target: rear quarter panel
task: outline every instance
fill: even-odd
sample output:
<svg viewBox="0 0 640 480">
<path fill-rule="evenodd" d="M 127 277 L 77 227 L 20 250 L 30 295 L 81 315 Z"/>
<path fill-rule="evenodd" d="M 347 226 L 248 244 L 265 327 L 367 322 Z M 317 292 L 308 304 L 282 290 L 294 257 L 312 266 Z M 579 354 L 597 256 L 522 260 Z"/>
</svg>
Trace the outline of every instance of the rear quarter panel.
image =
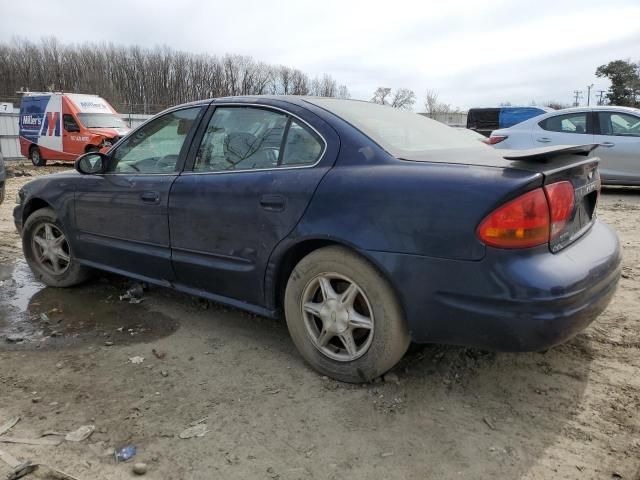
<svg viewBox="0 0 640 480">
<path fill-rule="evenodd" d="M 543 177 L 538 173 L 510 169 L 456 164 L 403 161 L 389 157 L 378 159 L 377 163 L 367 165 L 354 162 L 339 163 L 325 177 L 319 186 L 304 216 L 292 236 L 306 238 L 332 238 L 364 250 L 392 252 L 465 260 L 479 260 L 485 255 L 485 247 L 476 236 L 477 224 L 496 206 L 522 192 L 540 185 Z"/>
</svg>

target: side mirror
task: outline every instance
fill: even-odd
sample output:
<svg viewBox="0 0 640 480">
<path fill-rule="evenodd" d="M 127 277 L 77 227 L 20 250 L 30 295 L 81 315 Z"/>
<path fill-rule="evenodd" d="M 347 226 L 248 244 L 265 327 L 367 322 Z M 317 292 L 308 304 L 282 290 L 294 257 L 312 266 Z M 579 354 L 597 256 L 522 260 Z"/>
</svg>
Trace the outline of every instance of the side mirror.
<svg viewBox="0 0 640 480">
<path fill-rule="evenodd" d="M 89 152 L 79 157 L 75 162 L 75 167 L 78 172 L 82 174 L 103 174 L 107 171 L 109 157 L 101 152 Z"/>
</svg>

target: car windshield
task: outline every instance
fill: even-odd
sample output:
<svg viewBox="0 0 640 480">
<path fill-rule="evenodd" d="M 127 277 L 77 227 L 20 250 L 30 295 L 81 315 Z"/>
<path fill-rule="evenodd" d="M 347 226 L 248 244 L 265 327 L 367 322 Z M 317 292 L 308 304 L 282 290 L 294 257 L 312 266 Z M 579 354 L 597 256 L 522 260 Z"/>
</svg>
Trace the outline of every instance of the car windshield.
<svg viewBox="0 0 640 480">
<path fill-rule="evenodd" d="M 81 123 L 87 128 L 126 128 L 126 125 L 124 121 L 116 115 L 112 114 L 103 114 L 83 113 L 79 113 L 78 117 Z"/>
<path fill-rule="evenodd" d="M 483 144 L 470 136 L 462 135 L 454 129 L 446 125 L 418 114 L 364 101 L 316 98 L 306 100 L 327 110 L 348 122 L 368 136 L 396 158 L 410 158 L 418 154 L 438 150 L 463 149 L 483 149 Z"/>
</svg>

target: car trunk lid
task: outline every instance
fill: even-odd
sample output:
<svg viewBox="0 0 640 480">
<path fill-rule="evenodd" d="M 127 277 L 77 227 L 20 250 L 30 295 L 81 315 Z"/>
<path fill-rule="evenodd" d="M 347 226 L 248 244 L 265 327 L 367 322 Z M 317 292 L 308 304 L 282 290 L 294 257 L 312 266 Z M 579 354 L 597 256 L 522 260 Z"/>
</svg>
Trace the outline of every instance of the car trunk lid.
<svg viewBox="0 0 640 480">
<path fill-rule="evenodd" d="M 430 152 L 401 159 L 410 161 L 461 164 L 520 170 L 538 173 L 542 176 L 542 187 L 564 181 L 570 182 L 574 191 L 574 203 L 571 215 L 560 231 L 553 234 L 549 241 L 549 249 L 555 253 L 572 243 L 588 230 L 596 219 L 596 208 L 600 187 L 600 176 L 598 170 L 599 158 L 590 155 L 598 145 L 594 144 L 572 145 L 553 146 L 519 151 L 495 150 L 490 148 L 474 149 L 457 149 Z M 512 193 L 520 194 L 525 192 L 519 191 Z"/>
</svg>

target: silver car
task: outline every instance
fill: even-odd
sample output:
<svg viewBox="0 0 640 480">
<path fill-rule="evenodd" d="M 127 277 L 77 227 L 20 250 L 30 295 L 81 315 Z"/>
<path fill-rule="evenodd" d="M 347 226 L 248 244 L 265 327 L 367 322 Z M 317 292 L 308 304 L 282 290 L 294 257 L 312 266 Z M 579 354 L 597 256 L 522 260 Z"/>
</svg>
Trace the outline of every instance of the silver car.
<svg viewBox="0 0 640 480">
<path fill-rule="evenodd" d="M 601 145 L 594 153 L 601 158 L 600 172 L 603 183 L 614 185 L 640 185 L 640 109 L 626 107 L 598 106 L 596 107 L 572 108 L 560 110 L 538 116 L 508 128 L 493 131 L 489 141 L 495 148 L 520 150 L 546 146 L 586 144 L 596 143 Z"/>
</svg>

